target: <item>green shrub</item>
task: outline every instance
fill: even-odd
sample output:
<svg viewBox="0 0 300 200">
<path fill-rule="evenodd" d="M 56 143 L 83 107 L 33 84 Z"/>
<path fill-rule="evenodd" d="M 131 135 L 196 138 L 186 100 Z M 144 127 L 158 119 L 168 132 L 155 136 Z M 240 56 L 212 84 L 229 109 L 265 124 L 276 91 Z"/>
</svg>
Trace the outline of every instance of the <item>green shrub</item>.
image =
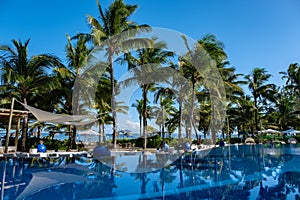
<svg viewBox="0 0 300 200">
<path fill-rule="evenodd" d="M 160 145 L 162 141 L 162 138 L 158 135 L 153 135 L 155 136 L 148 137 L 147 140 L 147 148 L 159 148 Z M 144 142 L 144 138 L 137 138 L 135 141 L 135 146 L 138 147 L 143 147 Z"/>
<path fill-rule="evenodd" d="M 230 142 L 231 144 L 235 144 L 242 143 L 243 142 L 241 138 L 230 138 Z"/>
</svg>

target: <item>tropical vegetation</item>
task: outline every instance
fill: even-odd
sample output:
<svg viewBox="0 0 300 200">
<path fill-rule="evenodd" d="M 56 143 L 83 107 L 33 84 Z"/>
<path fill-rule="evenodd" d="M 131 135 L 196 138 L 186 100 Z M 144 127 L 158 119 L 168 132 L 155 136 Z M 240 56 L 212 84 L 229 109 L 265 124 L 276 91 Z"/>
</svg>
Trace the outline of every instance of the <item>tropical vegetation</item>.
<svg viewBox="0 0 300 200">
<path fill-rule="evenodd" d="M 222 123 L 223 129 L 219 131 L 229 138 L 234 131 L 256 135 L 262 130 L 272 128 L 281 131 L 291 128 L 300 128 L 300 63 L 288 63 L 285 70 L 280 73 L 285 81 L 285 85 L 277 85 L 270 82 L 271 74 L 264 68 L 253 65 L 250 74 L 240 74 L 236 72 L 236 67 L 231 66 L 226 53 L 225 45 L 212 33 L 199 38 L 197 42 L 198 48 L 190 47 L 186 38 L 182 37 L 188 51 L 183 55 L 176 55 L 176 52 L 169 51 L 167 44 L 154 38 L 135 37 L 141 33 L 145 33 L 152 30 L 149 25 L 139 25 L 129 19 L 137 9 L 137 5 L 126 4 L 123 0 L 115 0 L 107 9 L 103 9 L 99 0 L 97 0 L 98 18 L 88 15 L 87 22 L 90 26 L 90 33 L 82 33 L 72 36 L 67 35 L 66 44 L 66 57 L 60 58 L 46 53 L 30 56 L 29 49 L 30 39 L 24 41 L 13 39 L 11 44 L 0 46 L 0 67 L 1 71 L 0 96 L 0 103 L 2 108 L 9 108 L 12 97 L 21 102 L 49 112 L 64 114 L 79 114 L 86 106 L 81 104 L 80 95 L 88 97 L 97 113 L 99 131 L 102 135 L 100 142 L 104 142 L 103 138 L 107 134 L 112 134 L 112 146 L 116 149 L 118 128 L 117 112 L 126 112 L 130 106 L 135 108 L 140 122 L 140 135 L 143 139 L 142 147 L 147 149 L 148 123 L 152 119 L 160 127 L 158 131 L 164 141 L 166 132 L 171 138 L 175 132 L 178 139 L 192 138 L 192 133 L 196 133 L 196 139 L 202 132 L 205 139 L 208 135 L 212 135 L 213 143 L 217 142 L 214 137 L 217 132 L 213 129 L 219 122 L 214 121 L 214 115 L 221 114 L 215 112 L 214 103 L 211 98 L 211 91 L 207 84 L 205 75 L 196 68 L 195 63 L 202 65 L 203 60 L 198 55 L 208 55 L 214 63 L 223 81 L 226 94 L 226 101 L 222 104 L 226 111 L 226 115 Z M 107 58 L 92 66 L 105 68 L 96 81 L 87 83 L 96 87 L 96 95 L 92 98 L 87 94 L 78 93 L 73 89 L 77 78 L 82 77 L 90 61 L 97 51 L 104 51 Z M 128 87 L 135 83 L 140 87 L 140 95 L 129 104 L 122 107 L 122 102 L 117 102 L 116 96 L 123 87 Z M 25 151 L 28 134 L 28 123 L 36 121 L 32 114 L 22 119 L 21 141 L 20 149 Z M 68 144 L 70 148 L 76 147 L 76 126 L 59 126 L 69 130 L 70 136 Z M 116 78 L 116 65 L 126 69 L 128 73 L 132 73 L 132 77 L 122 81 Z M 105 133 L 105 126 L 112 126 L 112 132 Z M 1 119 L 1 125 L 6 129 L 7 119 Z M 204 72 L 208 66 L 201 66 Z M 40 124 L 37 126 L 47 126 L 47 124 Z M 19 109 L 23 109 L 20 105 L 16 105 Z"/>
</svg>

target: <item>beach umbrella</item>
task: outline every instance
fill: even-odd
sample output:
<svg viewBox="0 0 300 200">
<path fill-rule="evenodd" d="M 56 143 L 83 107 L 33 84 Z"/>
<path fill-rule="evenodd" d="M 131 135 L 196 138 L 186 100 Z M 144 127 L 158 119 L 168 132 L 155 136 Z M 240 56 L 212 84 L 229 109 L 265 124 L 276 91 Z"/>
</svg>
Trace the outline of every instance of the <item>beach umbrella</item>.
<svg viewBox="0 0 300 200">
<path fill-rule="evenodd" d="M 296 130 L 292 128 L 281 132 L 282 133 L 290 135 L 293 135 L 300 134 L 300 131 Z"/>
<path fill-rule="evenodd" d="M 82 141 L 87 143 L 91 142 L 95 142 L 96 139 L 97 141 L 100 135 L 101 137 L 101 134 L 97 132 L 90 129 L 89 130 L 79 131 L 78 135 L 79 135 L 80 140 L 82 140 Z"/>
<path fill-rule="evenodd" d="M 245 143 L 250 143 L 255 144 L 255 140 L 252 138 L 247 138 L 245 141 Z"/>
<path fill-rule="evenodd" d="M 279 133 L 280 131 L 272 129 L 268 129 L 264 130 L 258 131 L 258 133 L 271 133 L 271 134 L 275 133 Z"/>
<path fill-rule="evenodd" d="M 288 141 L 289 144 L 296 144 L 297 142 L 298 141 L 294 138 L 289 138 Z"/>
<path fill-rule="evenodd" d="M 125 130 L 120 130 L 119 133 L 122 133 L 123 137 L 123 140 L 125 135 L 128 136 L 126 137 L 130 136 L 130 135 L 132 131 L 127 129 L 123 129 Z"/>
</svg>

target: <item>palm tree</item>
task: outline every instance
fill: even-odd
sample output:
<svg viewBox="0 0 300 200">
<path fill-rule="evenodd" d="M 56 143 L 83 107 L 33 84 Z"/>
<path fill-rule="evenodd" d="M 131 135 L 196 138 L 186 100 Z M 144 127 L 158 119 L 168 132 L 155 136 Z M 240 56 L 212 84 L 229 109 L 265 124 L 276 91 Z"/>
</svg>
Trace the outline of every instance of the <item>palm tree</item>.
<svg viewBox="0 0 300 200">
<path fill-rule="evenodd" d="M 111 104 L 110 102 L 111 98 L 111 94 L 110 79 L 108 73 L 104 73 L 101 77 L 97 86 L 97 89 L 95 97 L 95 110 L 96 108 L 98 112 L 99 124 L 100 142 L 103 142 L 103 139 L 105 135 L 104 131 L 105 125 L 106 124 L 111 124 L 112 122 L 112 117 L 110 116 Z"/>
<path fill-rule="evenodd" d="M 216 88 L 204 84 L 205 76 L 206 75 L 214 76 L 218 74 L 211 73 L 212 68 L 206 66 L 210 63 L 211 60 L 214 60 L 217 67 L 224 66 L 226 62 L 227 56 L 224 50 L 224 46 L 222 42 L 218 41 L 214 35 L 208 34 L 201 39 L 197 42 L 198 46 L 194 50 L 190 50 L 187 40 L 184 36 L 182 36 L 188 50 L 187 54 L 179 59 L 180 61 L 180 65 L 183 69 L 183 75 L 191 82 L 192 88 L 191 100 L 192 102 L 190 110 L 190 125 L 189 129 L 194 128 L 196 133 L 195 125 L 193 125 L 194 121 L 193 117 L 194 109 L 194 103 L 196 90 L 205 88 L 210 89 L 211 95 L 215 95 L 218 91 L 211 90 Z M 212 142 L 215 143 L 215 126 L 216 120 L 213 120 L 212 132 Z M 215 116 L 216 112 L 215 105 L 211 103 L 212 107 L 212 112 Z M 200 65 L 202 71 L 196 68 L 195 64 Z M 216 113 L 219 115 L 222 113 Z M 192 137 L 189 134 L 188 137 Z M 217 76 L 213 78 L 218 78 Z"/>
<path fill-rule="evenodd" d="M 271 76 L 271 74 L 268 74 L 266 70 L 263 68 L 254 68 L 251 74 L 245 76 L 245 79 L 249 82 L 248 87 L 252 95 L 254 101 L 255 109 L 255 114 L 254 112 L 255 118 L 255 128 L 257 132 L 258 130 L 258 110 L 262 108 L 263 109 L 262 105 L 267 105 L 269 101 L 274 99 L 272 99 L 276 91 L 276 86 L 273 84 L 268 84 L 267 82 Z"/>
<path fill-rule="evenodd" d="M 237 101 L 235 101 L 236 106 L 229 107 L 228 112 L 228 113 L 231 117 L 231 124 L 237 126 L 238 130 L 238 131 L 242 131 L 244 132 L 249 131 L 253 133 L 254 132 L 255 124 L 255 114 L 254 116 L 255 110 L 255 106 L 253 101 L 249 95 L 243 95 L 242 97 L 237 99 Z"/>
<path fill-rule="evenodd" d="M 297 108 L 296 98 L 295 96 L 290 94 L 287 90 L 283 89 L 275 95 L 275 99 L 274 106 L 273 106 L 269 108 L 266 116 L 266 120 L 267 120 L 269 125 L 275 127 L 279 130 L 286 130 L 291 127 L 295 127 L 300 125 L 299 120 L 299 116 L 300 112 Z"/>
<path fill-rule="evenodd" d="M 169 122 L 172 116 L 176 116 L 177 110 L 174 106 L 174 102 L 172 98 L 171 99 L 168 93 L 168 88 L 159 88 L 157 92 L 155 94 L 155 98 L 154 102 L 157 103 L 158 103 L 159 100 L 160 106 L 157 110 L 157 118 L 156 123 L 160 125 L 161 127 L 161 129 L 163 144 L 165 140 L 165 129 L 164 129 L 167 124 L 168 123 L 167 129 L 168 128 L 169 129 L 168 131 L 169 135 L 171 134 L 169 130 L 173 132 L 176 128 L 175 124 L 173 122 L 173 125 L 170 123 L 167 122 Z"/>
<path fill-rule="evenodd" d="M 162 69 L 162 65 L 169 64 L 169 57 L 173 56 L 173 52 L 171 52 L 164 50 L 166 48 L 166 44 L 161 42 L 157 42 L 153 38 L 153 48 L 144 48 L 136 50 L 136 55 L 129 53 L 125 53 L 122 63 L 126 61 L 128 65 L 128 69 L 133 71 L 134 77 L 126 80 L 128 82 L 137 81 L 140 85 L 142 89 L 143 109 L 142 107 L 143 113 L 143 127 L 144 143 L 144 147 L 146 150 L 147 128 L 147 118 L 149 117 L 147 114 L 147 106 L 148 96 L 147 98 L 148 93 L 155 84 L 154 82 L 165 81 L 169 72 L 163 68 Z"/>
<path fill-rule="evenodd" d="M 230 141 L 230 130 L 231 130 L 235 129 L 231 126 L 231 122 L 234 117 L 235 116 L 230 115 L 230 114 L 229 110 L 232 108 L 236 108 L 238 100 L 244 95 L 244 92 L 240 85 L 246 85 L 246 82 L 242 80 L 239 80 L 239 77 L 244 76 L 241 74 L 236 74 L 235 72 L 235 68 L 233 67 L 227 67 L 221 66 L 223 67 L 219 67 L 219 70 L 223 79 L 224 84 L 226 92 L 227 102 L 227 111 L 225 125 L 227 125 L 223 127 L 226 127 L 223 132 L 223 138 L 224 136 L 224 132 L 227 133 L 229 139 Z M 228 63 L 223 63 L 226 64 Z"/>
<path fill-rule="evenodd" d="M 183 77 L 182 68 L 178 70 L 178 65 L 174 65 L 171 67 L 175 70 L 173 74 L 169 78 L 171 82 L 169 83 L 170 87 L 166 87 L 166 86 L 162 87 L 158 87 L 156 95 L 158 97 L 161 95 L 177 101 L 178 105 L 178 110 L 166 124 L 168 129 L 172 130 L 171 132 L 175 131 L 176 128 L 178 128 L 178 139 L 182 139 L 182 133 L 183 113 L 183 108 L 184 102 L 187 98 L 186 93 L 187 95 L 186 91 L 188 91 L 190 86 L 189 87 L 188 81 L 187 79 Z"/>
<path fill-rule="evenodd" d="M 25 104 L 34 100 L 38 97 L 60 87 L 60 85 L 56 78 L 48 74 L 47 70 L 57 66 L 61 66 L 61 63 L 57 57 L 47 54 L 42 54 L 29 57 L 28 52 L 28 45 L 30 40 L 28 39 L 23 43 L 20 41 L 12 40 L 14 47 L 14 49 L 6 45 L 0 46 L 0 52 L 2 53 L 0 58 L 2 74 L 1 75 L 2 84 L 1 82 L 1 89 L 2 95 L 4 95 L 8 98 L 14 97 Z M 28 116 L 23 119 L 22 137 L 21 144 L 21 150 L 25 151 L 26 140 L 27 136 L 28 126 Z"/>
<path fill-rule="evenodd" d="M 204 138 L 205 139 L 206 139 L 207 133 L 209 130 L 209 124 L 211 120 L 211 102 L 206 102 L 205 100 L 202 102 L 199 100 L 201 102 L 201 106 L 199 110 L 200 115 L 199 119 L 199 123 L 198 130 L 203 130 Z"/>
<path fill-rule="evenodd" d="M 299 97 L 300 95 L 300 65 L 297 63 L 293 63 L 291 64 L 290 64 L 288 69 L 287 72 L 279 72 L 284 75 L 283 76 L 282 78 L 287 79 L 286 84 L 286 89 L 291 90 L 295 95 Z"/>
<path fill-rule="evenodd" d="M 195 54 L 195 52 L 190 51 L 188 54 L 183 57 L 179 57 L 179 60 L 181 72 L 182 72 L 184 77 L 190 81 L 192 87 L 191 96 L 191 100 L 189 108 L 185 106 L 186 110 L 190 113 L 186 114 L 188 115 L 189 122 L 186 123 L 186 128 L 187 130 L 191 130 L 193 126 L 194 114 L 194 107 L 195 107 L 194 103 L 195 99 L 196 85 L 201 83 L 204 79 L 203 74 L 202 74 L 198 71 L 190 60 L 192 60 L 193 54 Z M 191 138 L 191 131 L 188 131 L 186 135 L 187 138 Z"/>
<path fill-rule="evenodd" d="M 218 67 L 219 73 L 220 73 L 224 83 L 225 91 L 226 93 L 226 89 L 234 87 L 232 83 L 230 83 L 229 79 L 227 79 L 234 69 L 232 68 L 226 68 L 224 67 L 230 63 L 227 60 L 227 55 L 225 51 L 225 47 L 223 43 L 219 40 L 218 40 L 216 36 L 212 34 L 207 34 L 199 40 L 198 39 L 198 43 L 209 55 L 210 59 L 212 59 L 216 64 L 217 69 Z M 222 113 L 218 113 L 217 114 L 215 106 L 216 108 L 215 102 L 211 102 L 211 106 L 212 106 L 211 110 L 212 112 L 213 118 L 211 122 L 212 126 L 212 141 L 214 144 L 216 139 L 215 136 L 215 131 L 216 131 L 214 127 L 218 124 L 216 123 L 221 123 L 223 122 L 218 122 L 217 118 L 219 118 L 215 115 L 222 115 Z M 212 94 L 210 95 L 215 95 L 213 90 L 209 92 Z M 226 104 L 226 102 L 222 102 L 222 104 Z M 208 89 L 210 88 L 205 88 Z"/>
<path fill-rule="evenodd" d="M 199 40 L 198 39 L 198 44 L 202 46 L 206 51 L 209 55 L 211 59 L 213 59 L 216 63 L 218 68 L 221 65 L 225 66 L 224 65 L 224 63 L 227 62 L 227 56 L 224 50 L 224 44 L 216 38 L 216 36 L 212 34 L 207 34 Z"/>
<path fill-rule="evenodd" d="M 142 136 L 142 124 L 143 108 L 143 101 L 142 99 L 140 100 L 136 100 L 136 102 L 132 104 L 132 107 L 136 108 L 139 115 L 140 132 L 140 136 Z"/>
<path fill-rule="evenodd" d="M 71 37 L 67 34 L 66 56 L 68 65 L 66 66 L 61 65 L 55 69 L 55 73 L 58 78 L 59 76 L 60 83 L 62 86 L 60 90 L 56 93 L 60 93 L 62 97 L 60 100 L 59 106 L 57 108 L 57 112 L 61 113 L 78 115 L 81 111 L 83 106 L 79 104 L 80 100 L 79 94 L 79 90 L 77 89 L 74 90 L 74 87 L 79 87 L 75 84 L 80 84 L 80 82 L 76 82 L 76 79 L 81 76 L 87 65 L 88 56 L 92 49 L 87 45 L 89 38 L 84 35 L 80 35 L 79 37 L 73 38 L 77 40 L 73 44 Z M 76 143 L 75 138 L 76 140 L 77 129 L 75 125 L 74 125 L 71 132 L 69 136 L 69 148 L 76 148 Z M 81 96 L 89 97 L 88 92 L 88 88 L 84 88 L 86 89 L 82 92 L 86 94 Z M 91 81 L 90 79 L 86 81 Z"/>
<path fill-rule="evenodd" d="M 137 5 L 129 5 L 124 3 L 123 0 L 116 0 L 110 5 L 108 9 L 104 12 L 100 4 L 99 0 L 97 0 L 97 4 L 100 15 L 99 17 L 100 21 L 93 17 L 89 15 L 88 18 L 88 22 L 91 26 L 92 31 L 91 34 L 93 41 L 96 46 L 106 46 L 107 55 L 108 57 L 107 61 L 109 64 L 109 71 L 111 83 L 111 104 L 113 123 L 113 144 L 116 149 L 116 124 L 117 126 L 116 116 L 115 86 L 114 69 L 113 61 L 114 55 L 119 53 L 124 48 L 132 48 L 136 45 L 140 47 L 142 43 L 146 46 L 149 44 L 147 40 L 139 39 L 130 40 L 141 31 L 146 31 L 150 29 L 148 25 L 138 25 L 128 19 L 134 12 L 137 8 Z"/>
</svg>

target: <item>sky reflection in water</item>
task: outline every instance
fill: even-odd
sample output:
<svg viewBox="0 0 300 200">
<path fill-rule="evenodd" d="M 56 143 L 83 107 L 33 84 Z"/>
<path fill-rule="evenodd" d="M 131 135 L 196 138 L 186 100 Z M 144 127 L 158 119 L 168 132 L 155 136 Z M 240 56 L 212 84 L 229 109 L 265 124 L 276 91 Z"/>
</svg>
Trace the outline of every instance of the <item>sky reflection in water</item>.
<svg viewBox="0 0 300 200">
<path fill-rule="evenodd" d="M 1 188 L 1 199 L 109 199 L 113 197 L 117 199 L 201 199 L 205 198 L 218 199 L 224 197 L 228 199 L 238 198 L 253 199 L 271 198 L 276 199 L 299 199 L 300 175 L 300 147 L 287 145 L 279 146 L 244 145 L 216 148 L 204 154 L 199 152 L 190 154 L 186 154 L 172 164 L 165 167 L 143 173 L 145 162 L 152 163 L 155 155 L 145 156 L 140 154 L 136 157 L 132 155 L 113 159 L 117 165 L 126 165 L 123 167 L 137 168 L 128 172 L 115 170 L 103 164 L 97 159 L 79 158 L 61 158 L 7 159 L 1 158 L 0 166 Z"/>
</svg>

